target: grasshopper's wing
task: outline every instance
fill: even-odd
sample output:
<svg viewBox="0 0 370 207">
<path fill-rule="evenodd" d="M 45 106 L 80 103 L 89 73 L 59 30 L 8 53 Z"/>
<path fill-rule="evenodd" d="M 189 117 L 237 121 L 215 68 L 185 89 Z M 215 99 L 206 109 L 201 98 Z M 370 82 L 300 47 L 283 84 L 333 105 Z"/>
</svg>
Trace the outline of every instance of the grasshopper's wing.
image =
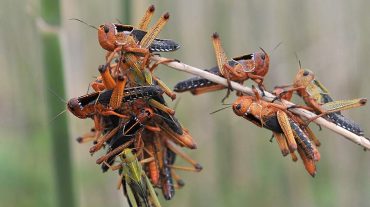
<svg viewBox="0 0 370 207">
<path fill-rule="evenodd" d="M 125 185 L 124 188 L 126 189 L 127 197 L 127 199 L 129 203 L 130 207 L 138 207 L 138 205 L 135 197 L 130 185 L 128 183 L 129 179 L 128 177 L 127 179 L 125 175 Z"/>
<path fill-rule="evenodd" d="M 316 79 L 312 81 L 314 82 L 314 84 L 318 87 L 319 87 L 323 94 L 324 93 L 329 94 L 329 91 L 323 86 L 324 85 L 320 83 L 322 82 L 320 82 Z"/>
<path fill-rule="evenodd" d="M 147 176 L 143 173 L 143 176 L 145 180 L 150 196 L 150 200 L 151 200 L 154 206 L 155 207 L 161 207 L 161 205 L 158 198 L 156 193 L 152 185 Z"/>
<path fill-rule="evenodd" d="M 329 102 L 322 105 L 321 106 L 325 111 L 330 112 L 336 112 L 353 108 L 356 108 L 362 106 L 366 103 L 366 99 L 360 98 L 356 99 L 348 100 L 342 100 Z"/>
</svg>

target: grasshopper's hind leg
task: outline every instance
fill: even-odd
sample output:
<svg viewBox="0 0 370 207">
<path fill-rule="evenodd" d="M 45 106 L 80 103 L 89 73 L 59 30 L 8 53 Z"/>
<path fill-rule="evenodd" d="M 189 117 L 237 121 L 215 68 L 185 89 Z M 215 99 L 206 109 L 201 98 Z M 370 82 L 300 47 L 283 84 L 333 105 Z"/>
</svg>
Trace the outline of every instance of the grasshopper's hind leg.
<svg viewBox="0 0 370 207">
<path fill-rule="evenodd" d="M 181 157 L 186 161 L 192 165 L 193 166 L 192 168 L 179 166 L 173 166 L 175 165 L 170 166 L 171 168 L 176 169 L 188 171 L 193 171 L 198 172 L 202 170 L 203 168 L 199 163 L 189 157 L 189 156 L 179 149 L 177 147 L 175 144 L 175 143 L 168 139 L 166 139 L 166 146 L 172 151 Z"/>
<path fill-rule="evenodd" d="M 142 18 L 139 24 L 139 29 L 142 30 L 146 31 L 149 23 L 150 23 L 153 15 L 155 11 L 155 7 L 154 5 L 150 5 L 147 10 L 145 14 Z"/>
<path fill-rule="evenodd" d="M 161 16 L 161 17 L 157 22 L 147 33 L 140 42 L 140 46 L 143 48 L 148 48 L 161 31 L 168 21 L 170 16 L 169 17 L 169 13 L 166 13 Z"/>
</svg>

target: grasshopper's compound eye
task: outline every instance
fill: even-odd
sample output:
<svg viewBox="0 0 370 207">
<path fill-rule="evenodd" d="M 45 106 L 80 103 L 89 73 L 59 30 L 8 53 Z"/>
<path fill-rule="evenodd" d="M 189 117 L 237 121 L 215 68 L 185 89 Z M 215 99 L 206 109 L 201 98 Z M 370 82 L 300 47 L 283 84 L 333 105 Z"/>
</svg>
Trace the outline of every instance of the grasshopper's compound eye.
<svg viewBox="0 0 370 207">
<path fill-rule="evenodd" d="M 109 33 L 110 30 L 108 26 L 107 25 L 103 25 L 105 26 L 102 28 L 104 28 L 104 32 L 107 33 Z"/>
<path fill-rule="evenodd" d="M 303 76 L 305 76 L 309 75 L 309 71 L 305 70 L 303 73 Z"/>
<path fill-rule="evenodd" d="M 265 58 L 265 54 L 261 54 L 261 59 L 264 60 L 265 60 L 266 56 Z"/>
<path fill-rule="evenodd" d="M 241 108 L 241 104 L 237 104 L 235 107 L 236 110 L 240 110 Z"/>
</svg>

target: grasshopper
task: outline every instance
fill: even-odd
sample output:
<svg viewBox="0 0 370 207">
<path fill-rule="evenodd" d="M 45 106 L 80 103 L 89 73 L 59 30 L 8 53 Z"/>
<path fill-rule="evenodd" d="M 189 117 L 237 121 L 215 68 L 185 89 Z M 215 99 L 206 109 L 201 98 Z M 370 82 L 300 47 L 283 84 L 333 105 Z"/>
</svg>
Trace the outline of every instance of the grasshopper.
<svg viewBox="0 0 370 207">
<path fill-rule="evenodd" d="M 299 96 L 302 97 L 307 106 L 309 110 L 313 110 L 318 116 L 308 120 L 311 121 L 319 116 L 323 116 L 323 117 L 339 126 L 348 130 L 360 136 L 364 135 L 363 131 L 359 125 L 353 121 L 341 115 L 340 111 L 353 108 L 362 106 L 366 104 L 367 99 L 361 98 L 350 100 L 346 100 L 334 101 L 329 94 L 328 90 L 316 79 L 314 73 L 310 70 L 300 68 L 296 76 L 292 85 L 279 86 L 275 87 L 274 92 L 278 97 L 288 100 L 290 100 L 294 91 L 296 91 Z M 292 87 L 285 90 L 283 89 L 287 87 Z"/>
<path fill-rule="evenodd" d="M 119 155 L 121 162 L 122 183 L 128 200 L 131 206 L 135 207 L 139 206 L 152 207 L 160 207 L 161 205 L 159 201 L 156 193 L 147 176 L 143 170 L 142 167 L 135 154 L 133 154 L 132 150 L 126 147 Z"/>
<path fill-rule="evenodd" d="M 147 133 L 143 134 L 143 138 L 146 143 L 146 148 L 147 152 L 150 157 L 154 157 L 155 159 L 148 163 L 148 173 L 153 185 L 162 188 L 162 193 L 165 199 L 168 200 L 172 199 L 175 193 L 175 188 L 181 188 L 185 184 L 179 177 L 174 170 L 182 170 L 189 171 L 198 172 L 202 170 L 202 166 L 191 158 L 176 146 L 176 145 L 167 134 L 163 131 L 156 132 L 153 137 L 153 133 Z M 181 157 L 193 166 L 191 167 L 178 166 L 174 165 L 175 159 L 178 154 Z M 175 178 L 176 184 L 172 183 Z"/>
<path fill-rule="evenodd" d="M 312 144 L 308 133 L 300 127 L 301 121 L 295 116 L 289 112 L 285 106 L 261 100 L 259 94 L 254 86 L 252 88 L 254 92 L 255 96 L 241 96 L 232 105 L 234 113 L 250 121 L 257 126 L 266 128 L 272 131 L 284 156 L 290 153 L 294 153 L 295 149 L 299 149 L 298 151 L 304 161 L 306 169 L 311 176 L 315 176 L 316 170 L 314 163 L 320 159 L 320 155 L 314 144 Z M 294 154 L 292 159 L 296 159 Z"/>
<path fill-rule="evenodd" d="M 215 55 L 216 55 L 217 67 L 207 70 L 209 72 L 218 75 L 227 79 L 230 87 L 230 81 L 235 81 L 241 84 L 246 80 L 251 79 L 257 83 L 260 88 L 264 88 L 263 84 L 263 80 L 269 69 L 269 57 L 267 53 L 261 48 L 262 52 L 258 52 L 233 58 L 229 62 L 222 47 L 220 38 L 218 34 L 214 33 L 212 37 Z M 174 91 L 178 92 L 191 91 L 192 94 L 196 95 L 217 90 L 223 89 L 226 87 L 212 82 L 206 79 L 198 77 L 196 77 L 177 83 L 174 88 Z M 229 90 L 227 94 L 223 101 L 229 95 Z"/>
</svg>

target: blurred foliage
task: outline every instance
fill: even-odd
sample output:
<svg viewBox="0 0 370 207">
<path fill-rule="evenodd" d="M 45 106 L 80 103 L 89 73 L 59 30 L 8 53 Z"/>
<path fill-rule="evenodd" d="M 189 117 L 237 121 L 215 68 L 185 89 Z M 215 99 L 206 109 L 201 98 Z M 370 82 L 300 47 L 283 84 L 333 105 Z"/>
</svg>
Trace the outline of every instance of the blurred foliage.
<svg viewBox="0 0 370 207">
<path fill-rule="evenodd" d="M 121 19 L 134 24 L 138 22 L 148 5 L 154 3 L 157 9 L 155 20 L 165 11 L 171 12 L 171 20 L 160 36 L 177 40 L 183 46 L 179 51 L 168 55 L 196 67 L 207 68 L 215 65 L 210 35 L 216 31 L 220 34 L 228 57 L 254 52 L 261 46 L 271 54 L 271 66 L 266 82 L 267 88 L 291 82 L 298 67 L 294 53 L 297 52 L 304 66 L 312 69 L 337 99 L 361 97 L 370 95 L 370 83 L 366 78 L 370 76 L 370 60 L 367 56 L 370 52 L 369 1 L 363 0 L 356 1 L 332 0 L 295 1 L 291 0 L 275 1 L 271 0 L 199 1 L 193 0 L 131 1 L 130 10 L 125 6 L 127 1 L 114 0 L 110 1 L 68 0 L 61 2 L 61 25 L 60 38 L 63 60 L 67 97 L 75 97 L 85 93 L 88 84 L 97 73 L 97 66 L 103 62 L 105 53 L 97 43 L 96 31 L 69 18 L 80 18 L 91 24 L 96 25 Z M 320 131 L 313 125 L 322 143 L 320 150 L 322 158 L 318 165 L 318 174 L 314 179 L 309 176 L 300 162 L 294 163 L 282 157 L 276 144 L 268 141 L 272 133 L 258 128 L 233 114 L 231 110 L 224 110 L 212 116 L 208 113 L 223 106 L 219 103 L 225 92 L 219 92 L 196 97 L 188 94 L 180 94 L 181 99 L 176 114 L 198 142 L 198 150 L 186 150 L 205 167 L 201 173 L 180 173 L 187 185 L 177 192 L 173 201 L 163 201 L 163 206 L 344 206 L 367 206 L 370 200 L 367 195 L 370 190 L 370 180 L 369 153 L 364 153 L 360 147 L 327 130 Z M 0 72 L 1 77 L 0 128 L 0 206 L 57 206 L 54 164 L 52 142 L 47 130 L 54 124 L 47 115 L 47 90 L 44 86 L 45 73 L 42 69 L 42 39 L 38 27 L 40 23 L 39 14 L 52 13 L 52 9 L 42 10 L 42 3 L 49 1 L 26 0 L 0 1 L 0 62 L 3 68 Z M 115 189 L 118 176 L 113 173 L 102 173 L 95 163 L 96 155 L 92 158 L 88 152 L 89 145 L 78 145 L 73 139 L 86 131 L 93 123 L 88 120 L 80 120 L 68 114 L 62 114 L 70 119 L 73 169 L 74 191 L 78 206 L 121 206 L 126 204 L 120 192 Z M 177 72 L 162 66 L 155 73 L 170 86 L 190 75 Z M 363 125 L 365 132 L 370 133 L 369 121 L 370 111 L 367 107 L 344 113 Z M 279 42 L 284 42 L 280 47 L 272 51 Z M 131 12 L 130 21 L 126 15 L 127 11 Z M 65 108 L 60 101 L 59 106 L 61 111 Z M 227 100 L 232 103 L 234 96 Z"/>
</svg>

